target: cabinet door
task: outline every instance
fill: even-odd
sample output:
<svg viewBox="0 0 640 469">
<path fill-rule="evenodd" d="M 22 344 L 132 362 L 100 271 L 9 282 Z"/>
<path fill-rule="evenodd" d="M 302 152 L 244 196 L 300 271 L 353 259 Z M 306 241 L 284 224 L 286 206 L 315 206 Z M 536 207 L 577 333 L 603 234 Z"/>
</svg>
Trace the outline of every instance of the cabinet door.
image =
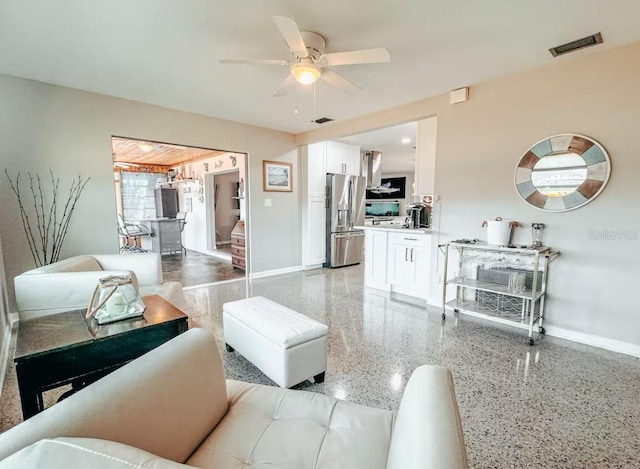
<svg viewBox="0 0 640 469">
<path fill-rule="evenodd" d="M 345 165 L 346 173 L 353 175 L 360 175 L 360 163 L 361 159 L 359 146 L 346 145 L 344 149 L 343 156 L 343 161 Z"/>
<path fill-rule="evenodd" d="M 387 233 L 380 231 L 366 230 L 365 237 L 365 286 L 371 287 L 384 290 L 388 290 L 387 277 L 387 258 L 388 254 L 387 247 Z"/>
<path fill-rule="evenodd" d="M 413 277 L 412 266 L 409 260 L 410 252 L 412 248 L 405 245 L 397 244 L 392 246 L 391 267 L 389 282 L 390 284 L 394 285 L 394 290 L 401 292 L 411 287 Z"/>
<path fill-rule="evenodd" d="M 436 158 L 437 117 L 422 120 L 418 122 L 417 135 L 415 175 L 415 193 L 421 195 L 434 193 L 435 166 Z"/>
<path fill-rule="evenodd" d="M 324 197 L 325 191 L 326 179 L 325 158 L 326 142 L 312 144 L 308 146 L 307 178 L 308 195 L 315 197 Z"/>
<path fill-rule="evenodd" d="M 346 173 L 346 170 L 344 162 L 344 145 L 337 142 L 327 141 L 326 144 L 326 172 L 329 173 L 343 174 Z"/>
<path fill-rule="evenodd" d="M 308 230 L 307 258 L 305 264 L 309 266 L 321 264 L 325 261 L 326 226 L 325 228 L 325 209 L 324 198 L 317 198 L 315 197 L 308 200 Z"/>
<path fill-rule="evenodd" d="M 328 141 L 326 144 L 326 172 L 329 173 L 348 174 L 359 175 L 360 165 L 360 148 L 357 146 L 344 144 L 339 142 Z"/>
<path fill-rule="evenodd" d="M 411 279 L 409 284 L 411 289 L 415 292 L 415 296 L 428 299 L 430 260 L 429 249 L 425 247 L 412 247 L 409 256 L 412 267 L 411 268 Z"/>
</svg>

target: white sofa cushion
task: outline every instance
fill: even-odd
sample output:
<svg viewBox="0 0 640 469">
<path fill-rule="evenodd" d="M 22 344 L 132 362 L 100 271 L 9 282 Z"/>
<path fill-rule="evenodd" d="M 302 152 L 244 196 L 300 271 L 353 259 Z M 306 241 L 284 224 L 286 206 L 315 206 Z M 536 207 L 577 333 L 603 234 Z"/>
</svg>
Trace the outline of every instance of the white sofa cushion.
<svg viewBox="0 0 640 469">
<path fill-rule="evenodd" d="M 86 438 L 56 438 L 54 439 L 43 439 L 0 461 L 0 469 L 18 468 L 23 469 L 58 469 L 81 468 L 104 469 L 129 469 L 134 468 L 157 469 L 173 469 L 188 468 L 188 466 L 166 459 L 157 456 L 142 450 L 123 444 L 105 440 Z"/>
<path fill-rule="evenodd" d="M 103 439 L 123 443 L 174 461 L 184 462 L 225 415 L 228 404 L 222 361 L 214 339 L 209 332 L 202 329 L 191 329 L 76 393 L 0 435 L 0 460 L 42 439 L 56 437 L 83 437 Z"/>
<path fill-rule="evenodd" d="M 28 273 L 51 273 L 74 272 L 97 271 L 105 270 L 94 257 L 86 255 L 76 256 L 30 270 Z"/>
<path fill-rule="evenodd" d="M 289 348 L 327 335 L 327 326 L 284 306 L 263 297 L 258 296 L 223 304 L 223 311 L 247 327 L 256 330 L 267 339 L 284 348 Z"/>
<path fill-rule="evenodd" d="M 185 463 L 204 468 L 241 468 L 245 467 L 270 469 L 287 468 L 307 469 L 385 468 L 393 424 L 393 412 L 361 406 L 316 393 L 290 390 L 229 380 L 226 385 L 229 398 L 229 410 L 217 427 Z"/>
</svg>

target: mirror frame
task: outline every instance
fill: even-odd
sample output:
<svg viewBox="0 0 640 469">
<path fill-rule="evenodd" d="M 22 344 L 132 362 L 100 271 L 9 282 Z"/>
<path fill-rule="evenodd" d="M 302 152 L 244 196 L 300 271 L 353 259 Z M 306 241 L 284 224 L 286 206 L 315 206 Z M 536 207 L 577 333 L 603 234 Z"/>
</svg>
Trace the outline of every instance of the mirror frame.
<svg viewBox="0 0 640 469">
<path fill-rule="evenodd" d="M 611 160 L 605 148 L 597 141 L 587 136 L 576 134 L 557 134 L 539 141 L 530 147 L 521 158 L 516 167 L 514 175 L 514 182 L 516 190 L 522 199 L 534 208 L 548 212 L 563 212 L 580 208 L 593 200 L 603 191 L 609 180 L 611 173 Z M 533 184 L 531 179 L 534 167 L 540 159 L 554 154 L 560 151 L 570 151 L 581 157 L 585 163 L 587 170 L 587 177 L 575 191 L 562 197 L 550 197 L 540 192 Z"/>
</svg>

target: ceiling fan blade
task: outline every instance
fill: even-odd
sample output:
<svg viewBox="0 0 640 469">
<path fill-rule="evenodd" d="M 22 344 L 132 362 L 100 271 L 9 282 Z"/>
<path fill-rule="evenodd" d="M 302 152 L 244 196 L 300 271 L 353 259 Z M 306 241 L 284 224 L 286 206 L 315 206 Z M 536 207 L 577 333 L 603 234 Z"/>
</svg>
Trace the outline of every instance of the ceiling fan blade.
<svg viewBox="0 0 640 469">
<path fill-rule="evenodd" d="M 322 71 L 321 78 L 326 81 L 326 82 L 339 88 L 350 95 L 354 95 L 363 90 L 360 87 L 343 76 L 332 70 L 328 69 L 323 69 Z"/>
<path fill-rule="evenodd" d="M 281 66 L 286 65 L 290 63 L 284 60 L 272 59 L 249 59 L 240 58 L 236 59 L 219 59 L 219 63 L 224 64 L 242 64 L 265 65 L 279 65 Z"/>
<path fill-rule="evenodd" d="M 299 29 L 295 21 L 289 18 L 278 16 L 274 16 L 273 18 L 276 24 L 294 56 L 298 58 L 304 58 L 309 55 L 305 44 Z"/>
<path fill-rule="evenodd" d="M 320 57 L 320 60 L 331 66 L 355 64 L 380 63 L 390 62 L 391 58 L 389 52 L 386 48 L 379 48 L 375 49 L 370 49 L 350 51 L 331 53 L 325 54 Z"/>
<path fill-rule="evenodd" d="M 290 73 L 287 78 L 280 84 L 278 88 L 274 91 L 273 96 L 276 97 L 283 97 L 289 94 L 292 85 L 295 84 L 295 79 Z"/>
</svg>

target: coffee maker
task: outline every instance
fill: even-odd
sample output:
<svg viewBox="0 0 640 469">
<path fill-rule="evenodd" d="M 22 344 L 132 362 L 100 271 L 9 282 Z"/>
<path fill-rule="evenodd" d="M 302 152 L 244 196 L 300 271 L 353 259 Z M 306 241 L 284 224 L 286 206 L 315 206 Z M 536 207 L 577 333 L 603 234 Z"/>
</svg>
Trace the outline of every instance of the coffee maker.
<svg viewBox="0 0 640 469">
<path fill-rule="evenodd" d="M 419 203 L 411 205 L 407 209 L 407 217 L 405 221 L 408 228 L 412 229 L 425 228 L 429 228 L 429 217 L 426 205 Z"/>
</svg>

